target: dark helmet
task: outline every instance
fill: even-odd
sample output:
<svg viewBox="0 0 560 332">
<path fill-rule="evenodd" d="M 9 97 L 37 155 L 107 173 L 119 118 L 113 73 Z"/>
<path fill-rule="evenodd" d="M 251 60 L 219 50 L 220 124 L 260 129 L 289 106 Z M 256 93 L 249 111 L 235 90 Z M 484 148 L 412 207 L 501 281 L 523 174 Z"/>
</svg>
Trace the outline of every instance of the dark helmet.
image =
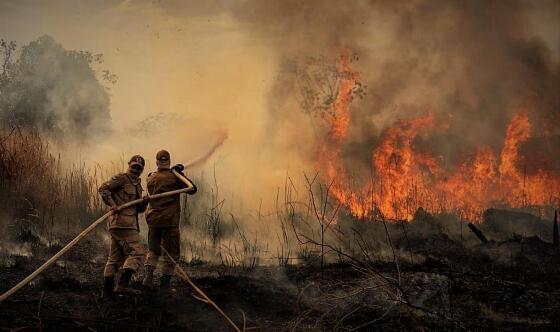
<svg viewBox="0 0 560 332">
<path fill-rule="evenodd" d="M 165 162 L 169 162 L 170 160 L 170 156 L 169 152 L 165 150 L 161 150 L 156 154 L 156 158 L 158 161 Z"/>
<path fill-rule="evenodd" d="M 132 156 L 128 164 L 130 165 L 128 166 L 138 165 L 144 168 L 145 164 L 145 161 L 143 157 L 139 155 L 135 155 L 133 156 Z"/>
</svg>

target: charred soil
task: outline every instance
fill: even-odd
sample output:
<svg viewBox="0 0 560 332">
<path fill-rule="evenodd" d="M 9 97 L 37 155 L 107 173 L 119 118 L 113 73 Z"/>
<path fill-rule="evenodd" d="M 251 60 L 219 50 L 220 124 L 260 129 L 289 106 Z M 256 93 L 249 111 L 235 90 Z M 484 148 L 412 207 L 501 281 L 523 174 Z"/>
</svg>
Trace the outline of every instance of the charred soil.
<svg viewBox="0 0 560 332">
<path fill-rule="evenodd" d="M 560 324 L 560 253 L 556 247 L 536 237 L 514 236 L 509 240 L 480 243 L 457 240 L 442 232 L 408 233 L 407 238 L 395 236 L 395 260 L 375 259 L 363 265 L 350 261 L 331 262 L 322 267 L 311 259 L 300 264 L 280 267 L 260 266 L 250 270 L 203 263 L 194 264 L 180 263 L 198 285 L 240 326 L 262 330 L 370 330 L 378 328 L 389 331 L 416 330 L 555 330 Z M 231 329 L 222 317 L 209 306 L 193 296 L 193 290 L 178 277 L 173 278 L 171 294 L 144 291 L 140 296 L 118 296 L 108 299 L 100 297 L 106 247 L 100 231 L 83 242 L 33 282 L 0 305 L 0 325 L 6 330 L 107 331 L 111 330 L 160 331 L 226 331 Z M 31 233 L 15 240 L 30 251 L 3 255 L 0 272 L 1 290 L 5 291 L 29 274 L 58 249 L 61 244 L 47 244 Z"/>
</svg>

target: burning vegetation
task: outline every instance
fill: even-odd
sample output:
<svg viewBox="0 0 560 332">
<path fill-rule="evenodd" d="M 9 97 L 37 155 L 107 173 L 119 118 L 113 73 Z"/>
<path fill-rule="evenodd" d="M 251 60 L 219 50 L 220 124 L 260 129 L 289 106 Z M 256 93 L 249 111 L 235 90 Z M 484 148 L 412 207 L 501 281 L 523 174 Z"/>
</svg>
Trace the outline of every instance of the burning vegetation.
<svg viewBox="0 0 560 332">
<path fill-rule="evenodd" d="M 0 41 L 0 225 L 0 326 L 13 330 L 249 331 L 300 331 L 553 330 L 560 325 L 560 240 L 557 211 L 560 204 L 559 51 L 529 33 L 529 15 L 546 15 L 523 2 L 443 2 L 424 0 L 412 3 L 355 2 L 245 1 L 219 11 L 220 23 L 207 31 L 239 30 L 251 52 L 260 53 L 261 43 L 271 48 L 277 62 L 260 117 L 221 109 L 217 117 L 227 125 L 213 127 L 211 112 L 192 109 L 193 116 L 159 110 L 142 119 L 128 113 L 121 133 L 111 126 L 113 85 L 118 86 L 115 74 L 101 68 L 103 55 L 67 50 L 50 36 L 43 36 L 18 49 L 15 42 Z M 162 287 L 162 267 L 127 269 L 127 293 L 108 297 L 101 296 L 102 274 L 112 237 L 102 225 L 80 238 L 82 230 L 110 215 L 97 191 L 102 182 L 125 170 L 129 155 L 117 160 L 81 161 L 83 151 L 99 156 L 107 144 L 121 152 L 133 145 L 137 169 L 142 166 L 141 180 L 134 183 L 134 196 L 154 165 L 155 151 L 166 149 L 160 164 L 187 149 L 197 149 L 184 170 L 199 191 L 191 197 L 180 196 L 179 230 L 173 236 L 175 256 L 168 255 L 166 287 Z M 178 23 L 184 4 L 126 2 L 101 12 L 121 21 L 154 11 L 166 22 Z M 238 66 L 231 86 L 205 85 L 193 78 L 196 94 L 211 90 L 210 99 L 228 99 L 228 88 L 237 94 L 253 68 Z M 140 213 L 138 224 L 141 248 L 149 238 L 145 217 Z M 42 265 L 77 237 L 81 240 L 43 270 Z M 178 59 L 165 52 L 163 58 L 173 63 L 167 70 L 180 72 L 184 53 Z M 215 8 L 192 4 L 187 7 L 203 18 Z M 249 139 L 249 121 L 264 132 L 254 143 Z M 152 44 L 118 41 L 123 54 L 137 54 L 126 47 Z M 183 140 L 185 131 L 202 132 L 195 141 Z M 558 25 L 558 21 L 540 27 L 541 37 Z M 20 281 L 40 270 L 40 274 L 18 289 Z M 175 34 L 183 33 L 183 27 L 162 25 Z M 165 71 L 160 82 L 176 83 Z M 123 271 L 107 276 L 121 280 Z M 165 28 L 153 36 L 166 38 Z"/>
<path fill-rule="evenodd" d="M 428 136 L 434 132 L 446 130 L 446 124 L 438 123 L 432 114 L 415 118 L 398 120 L 394 125 L 386 129 L 379 142 L 371 151 L 371 176 L 362 181 L 353 179 L 344 166 L 341 153 L 348 131 L 351 114 L 351 103 L 355 85 L 359 86 L 359 73 L 352 71 L 348 53 L 340 57 L 335 86 L 337 93 L 331 105 L 332 111 L 324 115 L 327 126 L 327 135 L 317 149 L 317 166 L 326 175 L 325 182 L 333 183 L 332 194 L 358 218 L 385 218 L 397 220 L 412 220 L 415 211 L 422 208 L 431 213 L 455 212 L 467 220 L 482 222 L 482 214 L 488 208 L 497 206 L 515 208 L 530 206 L 557 206 L 559 201 L 560 179 L 559 174 L 533 165 L 531 174 L 527 174 L 527 165 L 532 162 L 520 155 L 518 148 L 532 136 L 528 107 L 521 108 L 504 129 L 505 137 L 500 153 L 494 153 L 489 146 L 480 146 L 474 151 L 469 151 L 459 164 L 443 168 L 441 158 L 416 149 L 414 143 L 417 136 Z"/>
</svg>

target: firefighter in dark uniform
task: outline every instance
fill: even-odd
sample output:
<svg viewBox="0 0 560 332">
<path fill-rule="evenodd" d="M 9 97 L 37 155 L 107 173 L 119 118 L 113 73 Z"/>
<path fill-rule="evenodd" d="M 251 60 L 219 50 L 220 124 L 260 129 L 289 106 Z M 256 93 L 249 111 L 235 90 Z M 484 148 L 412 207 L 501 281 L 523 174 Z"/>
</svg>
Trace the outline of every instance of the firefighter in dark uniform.
<svg viewBox="0 0 560 332">
<path fill-rule="evenodd" d="M 162 254 L 162 247 L 177 261 L 180 255 L 180 231 L 179 227 L 180 213 L 180 204 L 179 195 L 169 197 L 150 201 L 146 211 L 146 220 L 149 228 L 148 239 L 148 246 L 149 250 L 145 262 L 145 276 L 143 282 L 143 286 L 148 289 L 153 289 L 153 275 L 158 263 L 159 258 Z M 147 188 L 149 195 L 152 195 L 178 189 L 186 188 L 188 186 L 173 174 L 172 168 L 182 174 L 183 166 L 179 164 L 170 169 L 170 156 L 169 152 L 162 150 L 157 153 L 156 158 L 157 171 L 149 174 L 147 180 Z M 167 255 L 163 255 L 162 276 L 160 280 L 160 290 L 166 293 L 170 288 L 170 281 L 174 271 L 174 265 Z M 188 194 L 192 194 L 196 193 L 196 185 Z"/>
<path fill-rule="evenodd" d="M 142 189 L 140 176 L 145 166 L 145 159 L 136 154 L 129 160 L 127 173 L 119 173 L 100 186 L 99 192 L 104 202 L 111 207 L 113 214 L 109 217 L 108 227 L 111 238 L 110 251 L 104 271 L 104 279 L 103 296 L 111 296 L 115 292 L 139 293 L 128 286 L 132 276 L 141 265 L 145 250 L 139 235 L 138 214 L 144 212 L 146 203 L 118 210 L 117 207 L 134 200 L 142 198 Z M 121 274 L 116 288 L 114 288 L 115 280 L 115 274 L 120 269 Z"/>
</svg>

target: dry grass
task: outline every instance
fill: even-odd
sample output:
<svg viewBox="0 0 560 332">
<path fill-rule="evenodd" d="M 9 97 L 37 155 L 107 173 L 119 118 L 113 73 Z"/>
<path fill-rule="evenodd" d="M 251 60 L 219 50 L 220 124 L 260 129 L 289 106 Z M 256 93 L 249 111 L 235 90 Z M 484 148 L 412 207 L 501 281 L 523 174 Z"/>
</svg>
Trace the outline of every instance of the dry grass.
<svg viewBox="0 0 560 332">
<path fill-rule="evenodd" d="M 0 130 L 0 207 L 22 232 L 29 231 L 47 236 L 52 239 L 55 233 L 67 233 L 76 226 L 81 228 L 102 213 L 103 205 L 97 193 L 98 181 L 100 169 L 96 168 L 91 169 L 82 164 L 63 165 L 60 155 L 53 155 L 50 151 L 49 143 L 36 130 L 14 127 Z"/>
</svg>

